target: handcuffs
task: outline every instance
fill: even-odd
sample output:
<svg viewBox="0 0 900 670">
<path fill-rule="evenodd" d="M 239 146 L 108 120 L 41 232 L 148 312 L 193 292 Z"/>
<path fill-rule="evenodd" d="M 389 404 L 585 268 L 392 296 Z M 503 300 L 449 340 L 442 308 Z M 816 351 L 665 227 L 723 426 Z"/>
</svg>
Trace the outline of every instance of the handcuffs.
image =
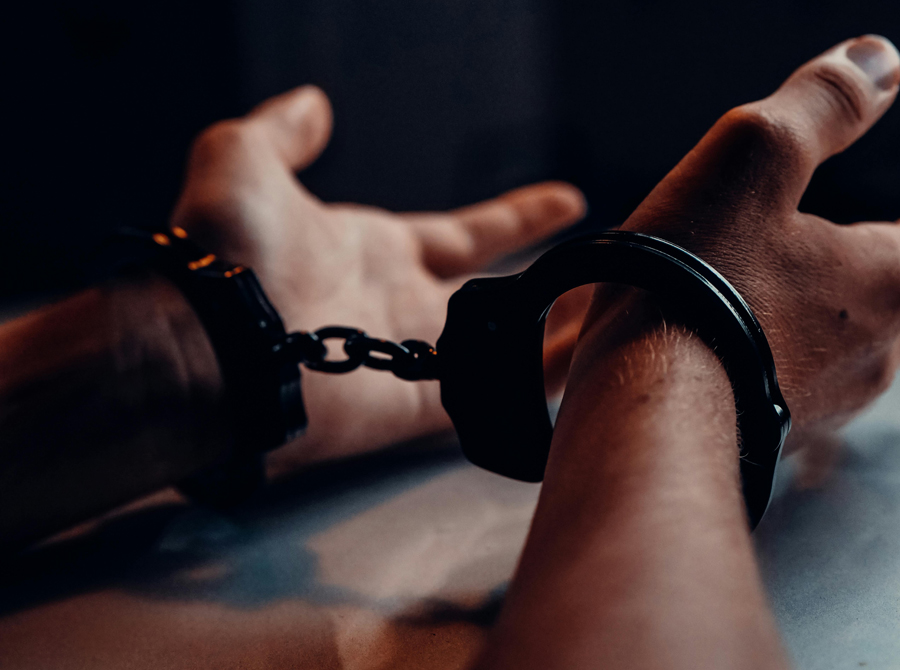
<svg viewBox="0 0 900 670">
<path fill-rule="evenodd" d="M 650 291 L 718 354 L 730 378 L 736 402 L 742 487 L 750 528 L 755 528 L 768 508 L 782 447 L 791 425 L 789 411 L 778 385 L 773 357 L 759 322 L 733 286 L 718 272 L 695 255 L 663 239 L 632 232 L 610 231 L 567 242 L 549 250 L 521 274 L 470 280 L 450 298 L 445 327 L 435 347 L 413 339 L 398 343 L 373 338 L 354 328 L 331 326 L 315 332 L 288 333 L 251 269 L 230 264 L 200 249 L 180 227 L 164 233 L 129 232 L 156 249 L 153 265 L 177 285 L 195 309 L 208 334 L 220 364 L 235 425 L 237 449 L 228 461 L 183 481 L 180 487 L 199 501 L 222 507 L 244 498 L 262 479 L 262 454 L 301 433 L 307 424 L 300 388 L 299 364 L 323 372 L 345 373 L 362 366 L 387 370 L 406 380 L 440 379 L 442 402 L 457 431 L 463 452 L 472 463 L 495 473 L 528 482 L 542 481 L 553 432 L 545 395 L 542 361 L 544 321 L 556 298 L 581 285 L 610 281 Z M 328 360 L 325 339 L 344 339 L 345 360 Z"/>
</svg>

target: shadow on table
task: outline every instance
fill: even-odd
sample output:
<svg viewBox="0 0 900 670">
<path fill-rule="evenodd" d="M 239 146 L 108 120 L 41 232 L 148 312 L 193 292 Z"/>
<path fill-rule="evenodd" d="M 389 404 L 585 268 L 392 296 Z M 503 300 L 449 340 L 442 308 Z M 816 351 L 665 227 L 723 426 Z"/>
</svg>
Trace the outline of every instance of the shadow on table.
<svg viewBox="0 0 900 670">
<path fill-rule="evenodd" d="M 900 460 L 900 427 L 886 423 L 863 423 L 850 430 L 836 470 L 820 489 L 789 488 L 778 497 L 755 535 L 761 570 L 782 635 L 798 667 L 835 668 L 863 666 L 895 667 L 900 649 L 896 626 L 900 612 L 897 596 L 900 591 Z"/>
<path fill-rule="evenodd" d="M 763 522 L 754 536 L 764 570 L 771 568 L 769 577 L 776 581 L 794 573 L 806 572 L 806 584 L 815 589 L 816 575 L 809 573 L 811 559 L 820 565 L 825 561 L 848 560 L 851 554 L 857 560 L 865 560 L 868 576 L 880 565 L 896 572 L 896 557 L 900 548 L 900 534 L 895 532 L 900 525 L 900 427 L 876 425 L 855 429 L 845 441 L 834 470 L 819 488 L 787 486 L 775 499 Z"/>
<path fill-rule="evenodd" d="M 84 534 L 43 545 L 5 561 L 0 578 L 0 616 L 94 590 L 117 589 L 143 593 L 149 597 L 224 602 L 235 607 L 256 607 L 277 600 L 299 598 L 325 604 L 354 603 L 377 609 L 379 603 L 369 602 L 358 593 L 316 582 L 316 556 L 305 547 L 307 539 L 346 519 L 378 505 L 438 475 L 466 465 L 454 438 L 443 436 L 377 453 L 317 466 L 270 485 L 229 516 L 177 502 L 147 507 L 110 518 Z M 491 618 L 502 596 L 498 595 L 472 608 L 437 601 L 411 617 L 464 620 Z"/>
</svg>

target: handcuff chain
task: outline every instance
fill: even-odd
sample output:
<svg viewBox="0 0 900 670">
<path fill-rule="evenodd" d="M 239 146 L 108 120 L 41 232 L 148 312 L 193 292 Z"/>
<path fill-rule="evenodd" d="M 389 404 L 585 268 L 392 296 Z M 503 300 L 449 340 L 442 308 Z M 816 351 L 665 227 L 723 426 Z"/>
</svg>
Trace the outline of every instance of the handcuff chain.
<svg viewBox="0 0 900 670">
<path fill-rule="evenodd" d="M 416 340 L 405 340 L 399 343 L 371 337 L 359 329 L 341 326 L 329 326 L 313 332 L 303 331 L 291 333 L 279 344 L 275 345 L 275 353 L 280 352 L 311 370 L 327 373 L 346 373 L 363 366 L 374 369 L 390 371 L 399 378 L 410 381 L 438 379 L 437 366 L 437 353 L 431 344 Z M 341 360 L 326 360 L 328 350 L 324 342 L 329 339 L 339 339 L 344 341 L 343 348 L 346 358 Z"/>
</svg>

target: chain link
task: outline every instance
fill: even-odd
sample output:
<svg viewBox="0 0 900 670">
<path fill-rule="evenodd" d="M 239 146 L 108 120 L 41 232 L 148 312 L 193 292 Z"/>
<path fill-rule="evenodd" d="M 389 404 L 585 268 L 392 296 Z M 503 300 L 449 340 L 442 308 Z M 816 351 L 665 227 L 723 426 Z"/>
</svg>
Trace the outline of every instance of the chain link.
<svg viewBox="0 0 900 670">
<path fill-rule="evenodd" d="M 326 373 L 346 373 L 363 366 L 374 369 L 390 371 L 399 378 L 412 381 L 419 380 L 437 379 L 437 353 L 429 343 L 416 340 L 405 340 L 399 344 L 388 340 L 372 338 L 363 331 L 354 328 L 339 326 L 329 326 L 313 332 L 300 331 L 287 335 L 283 342 L 275 346 L 275 351 L 313 370 Z M 327 360 L 328 349 L 324 342 L 330 339 L 343 340 L 343 348 L 346 358 L 337 360 Z"/>
</svg>

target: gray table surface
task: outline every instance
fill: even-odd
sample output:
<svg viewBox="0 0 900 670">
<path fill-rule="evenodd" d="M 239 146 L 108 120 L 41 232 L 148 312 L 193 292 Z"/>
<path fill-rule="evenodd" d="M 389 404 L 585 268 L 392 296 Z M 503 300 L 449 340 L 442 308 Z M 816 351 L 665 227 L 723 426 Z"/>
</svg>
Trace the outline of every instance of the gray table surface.
<svg viewBox="0 0 900 670">
<path fill-rule="evenodd" d="M 4 668 L 462 668 L 476 651 L 497 611 L 526 534 L 539 486 L 506 480 L 468 465 L 451 444 L 384 454 L 320 468 L 269 488 L 237 516 L 227 518 L 189 507 L 172 492 L 162 493 L 6 566 L 0 586 L 0 666 Z M 798 455 L 785 460 L 774 505 L 755 535 L 762 569 L 783 635 L 798 668 L 900 668 L 900 406 L 900 384 L 896 384 L 869 412 L 847 429 L 843 443 L 815 445 L 816 461 Z"/>
</svg>

